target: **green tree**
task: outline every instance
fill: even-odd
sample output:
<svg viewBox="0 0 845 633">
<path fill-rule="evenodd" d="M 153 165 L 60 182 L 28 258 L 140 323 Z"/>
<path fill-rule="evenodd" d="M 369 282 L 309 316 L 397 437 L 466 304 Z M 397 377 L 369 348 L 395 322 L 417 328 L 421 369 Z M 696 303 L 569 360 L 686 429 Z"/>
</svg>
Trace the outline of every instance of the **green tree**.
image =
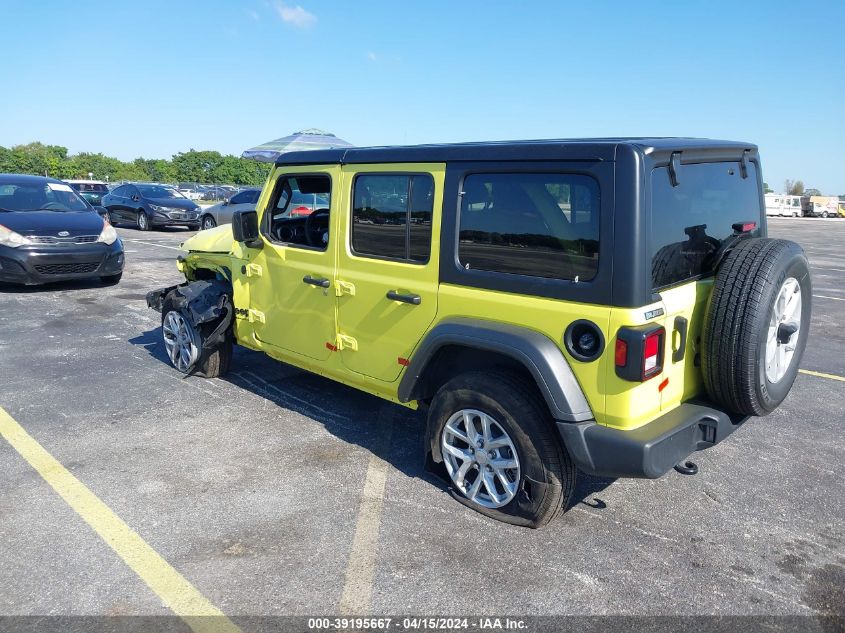
<svg viewBox="0 0 845 633">
<path fill-rule="evenodd" d="M 71 156 L 65 147 L 34 142 L 9 148 L 0 147 L 0 172 L 46 175 L 58 178 L 87 178 L 89 173 L 96 179 L 113 181 L 128 180 L 166 182 L 187 182 L 252 185 L 262 185 L 270 172 L 271 166 L 231 155 L 222 155 L 216 151 L 208 150 L 200 151 L 192 150 L 174 155 L 171 160 L 138 158 L 128 163 L 101 153 L 82 152 Z"/>
<path fill-rule="evenodd" d="M 145 173 L 144 179 L 149 181 L 171 183 L 176 182 L 176 172 L 172 163 L 164 159 L 150 159 L 138 158 L 133 161 L 133 165 Z"/>
<path fill-rule="evenodd" d="M 172 162 L 175 169 L 175 175 L 177 180 L 181 182 L 204 183 L 212 183 L 212 174 L 218 167 L 222 160 L 220 152 L 207 150 L 201 151 L 192 149 L 187 152 L 179 153 L 173 156 Z"/>
</svg>

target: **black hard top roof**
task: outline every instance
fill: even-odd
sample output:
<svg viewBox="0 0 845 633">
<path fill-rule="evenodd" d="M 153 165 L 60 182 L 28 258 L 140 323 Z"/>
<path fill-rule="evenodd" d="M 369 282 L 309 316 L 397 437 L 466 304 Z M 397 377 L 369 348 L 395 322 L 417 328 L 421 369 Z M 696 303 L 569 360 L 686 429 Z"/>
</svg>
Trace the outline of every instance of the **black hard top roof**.
<svg viewBox="0 0 845 633">
<path fill-rule="evenodd" d="M 614 160 L 619 146 L 628 146 L 644 154 L 691 150 L 724 150 L 731 154 L 741 154 L 743 150 L 756 151 L 757 147 L 752 143 L 695 138 L 673 137 L 632 137 L 618 138 L 555 139 L 480 142 L 405 146 L 360 147 L 291 152 L 283 154 L 276 160 L 276 165 L 382 163 L 466 161 L 551 160 Z"/>
</svg>

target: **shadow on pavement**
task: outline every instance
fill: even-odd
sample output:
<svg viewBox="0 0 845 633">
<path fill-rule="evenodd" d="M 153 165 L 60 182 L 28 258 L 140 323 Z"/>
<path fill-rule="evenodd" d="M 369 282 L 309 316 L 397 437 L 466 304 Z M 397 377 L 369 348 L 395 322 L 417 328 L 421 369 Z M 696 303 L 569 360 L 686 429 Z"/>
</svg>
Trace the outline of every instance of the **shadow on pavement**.
<svg viewBox="0 0 845 633">
<path fill-rule="evenodd" d="M 335 437 L 368 450 L 407 476 L 424 480 L 443 491 L 448 493 L 448 481 L 444 479 L 445 473 L 426 470 L 424 444 L 426 417 L 423 411 L 414 411 L 276 360 L 262 353 L 235 345 L 230 371 L 220 379 L 268 400 L 280 406 L 316 421 Z M 597 478 L 579 472 L 574 493 L 566 509 L 581 503 L 597 509 L 604 509 L 607 503 L 593 496 L 613 483 L 615 479 Z M 170 366 L 159 329 L 155 328 L 129 340 L 131 344 L 142 347 L 156 360 Z M 389 435 L 390 441 L 384 442 L 384 435 Z"/>
</svg>

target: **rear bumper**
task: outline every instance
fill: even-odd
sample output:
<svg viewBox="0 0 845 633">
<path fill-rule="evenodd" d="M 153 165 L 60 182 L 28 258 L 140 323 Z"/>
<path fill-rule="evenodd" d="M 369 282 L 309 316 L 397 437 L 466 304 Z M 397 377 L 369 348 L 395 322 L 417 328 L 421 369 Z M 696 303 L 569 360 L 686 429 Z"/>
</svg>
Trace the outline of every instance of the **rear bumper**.
<svg viewBox="0 0 845 633">
<path fill-rule="evenodd" d="M 658 478 L 692 453 L 712 447 L 722 441 L 746 421 L 747 417 L 732 417 L 727 413 L 703 404 L 685 403 L 644 426 L 631 430 L 621 430 L 597 424 L 594 420 L 576 423 L 557 421 L 558 429 L 570 455 L 581 470 L 592 475 L 609 477 Z"/>
<path fill-rule="evenodd" d="M 124 265 L 124 252 L 122 243 L 119 239 L 110 245 L 98 243 L 70 246 L 25 246 L 14 248 L 0 245 L 0 282 L 35 285 L 59 281 L 93 278 L 116 275 L 122 272 Z"/>
</svg>

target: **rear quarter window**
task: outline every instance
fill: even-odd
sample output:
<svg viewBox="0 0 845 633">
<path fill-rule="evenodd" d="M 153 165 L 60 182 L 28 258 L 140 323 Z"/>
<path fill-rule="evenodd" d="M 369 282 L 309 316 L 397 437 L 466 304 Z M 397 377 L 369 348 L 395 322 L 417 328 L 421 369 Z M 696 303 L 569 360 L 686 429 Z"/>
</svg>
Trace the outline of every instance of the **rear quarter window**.
<svg viewBox="0 0 845 633">
<path fill-rule="evenodd" d="M 659 289 L 712 274 L 716 252 L 724 240 L 733 234 L 732 224 L 754 222 L 758 225 L 752 235 L 759 236 L 762 211 L 755 162 L 748 162 L 747 178 L 742 178 L 739 163 L 713 163 L 683 164 L 679 169 L 677 186 L 672 186 L 667 167 L 653 169 L 651 177 L 651 214 L 650 245 L 652 288 Z"/>
<path fill-rule="evenodd" d="M 463 268 L 551 279 L 588 281 L 594 278 L 598 270 L 600 201 L 598 182 L 591 177 L 578 174 L 554 173 L 496 173 L 492 174 L 470 174 L 464 178 L 460 212 L 458 258 Z"/>
</svg>

